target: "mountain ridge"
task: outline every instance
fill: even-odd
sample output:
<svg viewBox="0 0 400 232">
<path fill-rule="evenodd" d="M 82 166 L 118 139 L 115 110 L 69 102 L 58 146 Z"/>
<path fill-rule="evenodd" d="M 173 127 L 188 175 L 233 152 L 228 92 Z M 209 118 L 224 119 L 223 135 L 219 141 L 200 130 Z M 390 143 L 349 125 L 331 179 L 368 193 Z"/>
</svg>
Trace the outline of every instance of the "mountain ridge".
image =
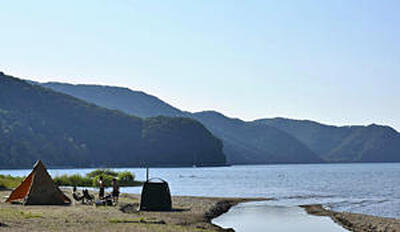
<svg viewBox="0 0 400 232">
<path fill-rule="evenodd" d="M 148 98 L 158 100 L 157 104 L 148 102 L 144 109 L 134 104 L 139 100 L 136 97 L 136 91 L 130 90 L 131 96 L 121 94 L 117 97 L 105 93 L 98 93 L 106 89 L 96 86 L 95 92 L 91 92 L 95 89 L 87 86 L 78 85 L 46 83 L 40 83 L 42 86 L 71 95 L 79 98 L 99 105 L 103 107 L 108 107 L 122 111 L 130 114 L 134 113 L 139 116 L 144 117 L 151 115 L 164 115 L 169 116 L 173 115 L 192 118 L 199 121 L 205 125 L 213 134 L 222 139 L 224 144 L 223 149 L 230 164 L 291 163 L 310 163 L 321 162 L 323 161 L 310 150 L 301 144 L 293 137 L 284 132 L 277 131 L 276 129 L 266 126 L 258 126 L 251 122 L 245 122 L 239 119 L 229 118 L 222 114 L 215 111 L 221 119 L 230 125 L 236 125 L 236 127 L 229 127 L 232 129 L 229 134 L 225 133 L 223 128 L 215 127 L 207 123 L 207 119 L 203 117 L 199 117 L 200 113 L 191 113 L 182 111 L 168 104 L 157 98 Z M 288 143 L 284 144 L 277 142 L 271 144 L 267 141 L 274 141 L 273 135 L 280 137 Z M 260 138 L 248 132 L 250 130 L 256 130 Z M 296 151 L 300 156 L 296 156 L 295 151 L 289 148 L 296 147 L 300 150 Z M 103 95 L 106 94 L 108 98 L 106 100 L 102 97 L 97 98 L 98 95 Z M 249 138 L 240 137 L 244 133 L 250 134 Z M 265 141 L 266 146 L 256 140 Z M 273 155 L 269 150 L 275 150 Z M 120 104 L 121 101 L 127 104 Z M 126 91 L 126 87 L 124 89 L 120 91 Z M 301 155 L 305 155 L 302 160 Z M 147 94 L 145 96 L 152 96 Z M 165 107 L 158 107 L 161 105 Z"/>
<path fill-rule="evenodd" d="M 266 124 L 285 131 L 294 136 L 309 147 L 318 154 L 325 160 L 333 162 L 395 162 L 400 161 L 400 134 L 394 128 L 384 125 L 371 124 L 366 126 L 357 125 L 355 126 L 336 126 L 328 125 L 309 120 L 297 120 L 282 118 L 274 118 L 270 119 L 259 119 L 254 122 Z"/>
<path fill-rule="evenodd" d="M 189 117 L 198 120 L 206 126 L 212 133 L 223 140 L 224 144 L 224 150 L 227 155 L 228 160 L 233 164 L 252 164 L 273 163 L 277 162 L 276 158 L 271 153 L 279 154 L 283 151 L 289 152 L 287 147 L 295 147 L 299 148 L 299 153 L 311 157 L 311 152 L 320 157 L 304 162 L 365 162 L 400 161 L 396 152 L 397 146 L 397 131 L 391 127 L 374 124 L 366 126 L 359 125 L 339 126 L 328 125 L 310 120 L 294 120 L 281 117 L 269 119 L 260 119 L 252 121 L 244 121 L 237 118 L 230 118 L 217 111 L 204 111 L 191 113 L 182 111 L 154 96 L 143 92 L 145 97 L 152 97 L 158 101 L 156 105 L 162 105 L 169 110 L 164 111 L 159 107 L 155 107 L 147 101 L 144 106 L 151 109 L 147 112 L 151 112 L 156 115 L 163 115 L 176 116 Z M 290 120 L 303 127 L 306 133 L 296 133 L 283 126 L 279 126 L 279 121 L 285 121 Z M 273 132 L 270 126 L 280 131 L 279 135 L 286 142 L 285 146 L 277 141 L 272 144 L 267 143 L 275 139 L 273 135 L 266 132 L 267 131 Z M 120 105 L 118 100 L 114 99 L 113 108 L 128 113 L 130 109 Z M 217 126 L 207 121 L 211 118 L 199 117 L 206 114 L 214 119 L 222 120 Z M 257 141 L 256 133 L 247 133 L 252 129 L 255 131 L 263 131 L 265 137 Z M 392 134 L 389 139 L 385 140 L 385 135 L 379 135 L 378 128 L 384 128 L 386 136 Z M 394 148 L 376 150 L 375 148 L 383 145 L 381 144 L 388 144 Z M 59 88 L 55 88 L 51 83 L 42 83 L 42 85 L 61 91 L 66 91 Z M 101 99 L 91 101 L 102 106 L 106 105 Z M 136 110 L 135 112 L 140 116 L 146 117 L 146 114 Z M 137 92 L 124 87 L 124 91 L 128 91 L 131 93 Z M 261 124 L 268 125 L 270 127 L 256 128 Z M 132 103 L 136 100 L 132 97 L 128 102 Z M 74 94 L 73 90 L 69 90 L 68 94 Z M 267 144 L 263 149 L 261 142 Z M 371 152 L 380 152 L 381 154 L 371 154 Z M 275 124 L 265 122 L 273 120 Z M 227 134 L 227 128 L 233 129 Z M 241 134 L 247 134 L 247 137 L 241 137 Z M 230 125 L 224 129 L 223 125 Z M 82 98 L 85 100 L 92 100 L 87 98 Z M 294 161 L 296 156 L 292 154 Z M 71 88 L 75 87 L 67 84 Z M 375 147 L 371 146 L 375 143 Z"/>
<path fill-rule="evenodd" d="M 106 85 L 73 84 L 57 82 L 37 83 L 39 85 L 73 96 L 109 109 L 116 109 L 120 106 L 124 107 L 124 112 L 132 115 L 136 115 L 141 117 L 168 116 L 176 117 L 179 116 L 186 116 L 183 112 L 169 104 L 164 102 L 156 96 L 150 95 L 142 91 L 135 91 L 125 87 L 110 86 Z M 136 102 L 126 102 L 124 98 L 131 94 L 135 98 Z M 153 109 L 146 108 L 145 110 L 143 101 L 146 101 L 146 104 L 152 104 Z M 120 95 L 118 99 L 114 99 L 114 101 L 110 101 L 110 98 L 115 98 L 116 91 Z M 98 95 L 90 95 L 86 93 L 89 91 L 96 91 Z M 159 114 L 158 111 L 163 111 L 163 114 Z M 163 105 L 158 103 L 163 102 Z M 117 101 L 118 105 L 115 105 Z"/>
<path fill-rule="evenodd" d="M 156 166 L 205 166 L 226 165 L 226 158 L 222 151 L 222 144 L 219 139 L 214 136 L 200 123 L 191 119 L 179 117 L 153 117 L 145 119 L 130 115 L 117 110 L 111 110 L 47 88 L 31 84 L 23 80 L 0 73 L 0 168 L 9 167 L 17 168 L 29 167 L 38 159 L 42 159 L 50 166 L 67 166 L 82 167 L 103 166 L 114 167 L 127 166 L 134 167 L 147 165 Z M 192 158 L 196 154 L 196 161 Z"/>
<path fill-rule="evenodd" d="M 211 131 L 225 142 L 225 149 L 228 153 L 237 157 L 243 154 L 245 159 L 236 158 L 236 160 L 230 160 L 232 164 L 260 164 L 283 163 L 318 163 L 323 161 L 304 145 L 300 143 L 292 136 L 284 132 L 269 126 L 262 125 L 252 122 L 246 122 L 239 119 L 234 119 L 227 117 L 220 113 L 213 111 L 204 111 L 191 114 L 200 121 Z"/>
</svg>

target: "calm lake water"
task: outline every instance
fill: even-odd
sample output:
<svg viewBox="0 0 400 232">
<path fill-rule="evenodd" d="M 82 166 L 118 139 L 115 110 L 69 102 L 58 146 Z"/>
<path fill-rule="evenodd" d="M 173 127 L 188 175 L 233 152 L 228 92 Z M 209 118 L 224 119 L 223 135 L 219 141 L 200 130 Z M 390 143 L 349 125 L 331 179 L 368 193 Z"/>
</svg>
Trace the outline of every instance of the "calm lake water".
<svg viewBox="0 0 400 232">
<path fill-rule="evenodd" d="M 224 228 L 234 228 L 236 232 L 263 232 L 267 231 L 276 232 L 291 232 L 295 231 L 304 232 L 314 231 L 333 232 L 344 232 L 349 231 L 336 224 L 330 217 L 323 217 L 308 215 L 303 208 L 290 206 L 271 206 L 265 205 L 265 202 L 249 202 L 240 204 L 230 209 L 229 212 L 222 215 L 212 221 L 212 222 Z"/>
<path fill-rule="evenodd" d="M 275 200 L 262 203 L 268 206 L 294 206 L 302 204 L 320 203 L 328 208 L 339 211 L 348 211 L 373 215 L 400 218 L 400 163 L 376 163 L 372 164 L 321 164 L 240 166 L 209 168 L 151 168 L 150 177 L 160 177 L 168 181 L 173 195 L 210 196 L 233 197 L 263 197 L 274 198 Z M 65 174 L 85 174 L 94 169 L 49 169 L 50 175 L 55 176 Z M 128 170 L 135 173 L 137 179 L 141 180 L 145 179 L 145 169 L 133 168 L 121 168 L 116 171 Z M 0 170 L 0 174 L 10 174 L 16 176 L 26 175 L 32 170 Z M 133 193 L 140 193 L 141 187 L 128 187 L 120 189 L 122 192 Z"/>
</svg>

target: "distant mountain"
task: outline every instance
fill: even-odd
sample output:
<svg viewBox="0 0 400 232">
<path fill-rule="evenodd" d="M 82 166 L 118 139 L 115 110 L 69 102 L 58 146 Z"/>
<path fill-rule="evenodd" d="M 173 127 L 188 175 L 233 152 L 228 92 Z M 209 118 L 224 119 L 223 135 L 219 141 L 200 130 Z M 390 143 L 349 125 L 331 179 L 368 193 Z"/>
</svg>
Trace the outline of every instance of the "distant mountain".
<svg viewBox="0 0 400 232">
<path fill-rule="evenodd" d="M 185 113 L 162 101 L 156 97 L 152 96 L 140 91 L 133 91 L 127 88 L 95 85 L 81 85 L 83 84 L 76 85 L 53 82 L 39 84 L 45 87 L 50 88 L 56 91 L 64 93 L 95 104 L 109 109 L 120 110 L 128 114 L 142 117 L 169 116 L 174 117 L 187 116 Z"/>
<path fill-rule="evenodd" d="M 301 143 L 294 137 L 280 130 L 273 127 L 252 122 L 245 122 L 241 120 L 229 118 L 217 112 L 209 111 L 192 114 L 194 118 L 200 121 L 214 134 L 224 141 L 224 148 L 230 162 L 234 164 L 257 164 L 280 163 L 308 163 L 323 162 L 320 158 L 307 147 Z"/>
<path fill-rule="evenodd" d="M 46 87 L 62 92 L 107 108 L 119 110 L 129 114 L 145 117 L 159 115 L 188 117 L 198 120 L 208 128 L 213 134 L 222 139 L 225 153 L 229 162 L 233 164 L 293 163 L 318 162 L 322 160 L 329 162 L 383 162 L 400 161 L 399 133 L 389 127 L 373 125 L 367 127 L 359 126 L 338 127 L 325 125 L 311 121 L 290 120 L 281 118 L 269 119 L 263 119 L 252 122 L 245 122 L 238 119 L 232 119 L 216 112 L 203 112 L 191 114 L 180 110 L 155 97 L 142 92 L 134 91 L 126 88 L 90 85 L 75 85 L 49 82 L 40 84 Z"/>
<path fill-rule="evenodd" d="M 50 166 L 86 167 L 93 166 L 138 166 L 142 165 L 165 166 L 224 165 L 226 160 L 222 150 L 222 142 L 211 134 L 203 125 L 194 120 L 186 118 L 177 118 L 159 117 L 143 119 L 117 111 L 110 110 L 40 86 L 30 84 L 25 81 L 0 73 L 0 168 L 12 168 L 29 167 L 38 159 L 42 159 Z"/>
<path fill-rule="evenodd" d="M 49 83 L 42 83 L 41 85 L 63 93 L 65 93 L 106 108 L 116 109 L 126 113 L 143 117 L 159 115 L 191 117 L 201 122 L 215 135 L 222 139 L 224 146 L 224 151 L 230 164 L 254 164 L 277 163 L 305 163 L 320 162 L 321 160 L 309 149 L 292 136 L 284 132 L 265 125 L 228 118 L 216 112 L 205 112 L 193 114 L 181 111 L 153 96 L 141 92 L 130 90 L 125 88 L 91 85 L 75 85 L 51 82 Z"/>
<path fill-rule="evenodd" d="M 257 120 L 256 122 L 271 126 L 284 131 L 292 135 L 307 146 L 322 158 L 327 161 L 336 162 L 400 162 L 400 134 L 393 129 L 387 126 L 372 125 L 368 126 L 349 126 L 339 127 L 326 125 L 311 121 L 305 120 L 293 120 L 281 118 L 275 118 L 273 119 L 265 119 Z"/>
</svg>

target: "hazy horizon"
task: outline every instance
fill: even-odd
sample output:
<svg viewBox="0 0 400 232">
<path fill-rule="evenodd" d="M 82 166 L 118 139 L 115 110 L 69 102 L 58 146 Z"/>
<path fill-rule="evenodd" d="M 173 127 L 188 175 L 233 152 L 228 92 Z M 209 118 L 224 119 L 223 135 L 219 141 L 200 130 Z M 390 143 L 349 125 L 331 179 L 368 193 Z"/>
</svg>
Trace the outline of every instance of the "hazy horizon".
<svg viewBox="0 0 400 232">
<path fill-rule="evenodd" d="M 41 1 L 27 2 L 23 5 L 15 1 L 5 1 L 2 6 L 0 17 L 2 32 L 0 39 L 0 71 L 20 78 L 43 82 L 54 81 L 78 84 L 96 84 L 118 86 L 146 92 L 182 110 L 193 112 L 208 110 L 214 110 L 231 117 L 250 121 L 255 119 L 279 117 L 311 120 L 331 125 L 368 125 L 373 123 L 392 126 L 400 132 L 400 77 L 400 32 L 398 28 L 400 4 L 396 1 L 337 1 L 331 2 L 309 1 L 282 1 L 276 2 L 254 1 L 203 1 L 199 2 L 177 1 L 91 1 L 73 1 L 63 2 Z"/>
</svg>

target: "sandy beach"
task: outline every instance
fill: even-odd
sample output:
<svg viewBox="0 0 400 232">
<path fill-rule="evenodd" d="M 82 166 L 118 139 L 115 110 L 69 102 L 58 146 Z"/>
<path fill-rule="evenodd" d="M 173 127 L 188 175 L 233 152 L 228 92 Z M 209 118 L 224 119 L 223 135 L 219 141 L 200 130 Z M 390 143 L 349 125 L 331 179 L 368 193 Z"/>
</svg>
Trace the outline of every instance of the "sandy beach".
<svg viewBox="0 0 400 232">
<path fill-rule="evenodd" d="M 171 212 L 141 212 L 137 210 L 139 202 L 139 195 L 135 194 L 122 194 L 119 205 L 114 207 L 99 207 L 84 205 L 76 203 L 70 206 L 31 206 L 13 205 L 2 202 L 0 205 L 0 231 L 114 231 L 141 231 L 145 232 L 162 231 L 234 231 L 230 229 L 223 229 L 211 223 L 211 220 L 226 212 L 233 206 L 243 202 L 253 201 L 268 200 L 259 198 L 220 198 L 177 196 L 173 197 L 173 206 L 174 210 Z M 320 205 L 303 206 L 308 213 L 313 215 L 331 217 L 335 222 L 352 231 L 400 231 L 400 220 L 349 213 L 339 213 L 323 209 Z M 11 192 L 6 190 L 0 192 L 2 200 Z M 69 195 L 69 190 L 65 192 Z"/>
<path fill-rule="evenodd" d="M 334 221 L 350 231 L 361 232 L 393 232 L 400 231 L 400 219 L 379 217 L 367 215 L 345 212 L 337 212 L 329 210 L 324 209 L 321 205 L 304 205 L 300 207 L 305 208 L 308 213 L 313 215 L 320 216 L 326 216 L 331 217 Z"/>
<path fill-rule="evenodd" d="M 4 200 L 0 204 L 0 231 L 106 231 L 138 231 L 142 232 L 161 231 L 227 231 L 211 223 L 212 219 L 229 210 L 230 207 L 239 203 L 248 201 L 265 200 L 265 199 L 225 198 L 213 198 L 191 197 L 173 197 L 173 212 L 138 212 L 139 199 L 139 195 L 133 194 L 122 194 L 118 206 L 112 207 L 82 205 L 78 202 L 70 206 L 29 206 L 15 205 L 4 203 Z M 0 195 L 3 200 L 10 192 L 9 191 L 1 191 Z M 65 191 L 69 196 L 69 191 Z"/>
</svg>

